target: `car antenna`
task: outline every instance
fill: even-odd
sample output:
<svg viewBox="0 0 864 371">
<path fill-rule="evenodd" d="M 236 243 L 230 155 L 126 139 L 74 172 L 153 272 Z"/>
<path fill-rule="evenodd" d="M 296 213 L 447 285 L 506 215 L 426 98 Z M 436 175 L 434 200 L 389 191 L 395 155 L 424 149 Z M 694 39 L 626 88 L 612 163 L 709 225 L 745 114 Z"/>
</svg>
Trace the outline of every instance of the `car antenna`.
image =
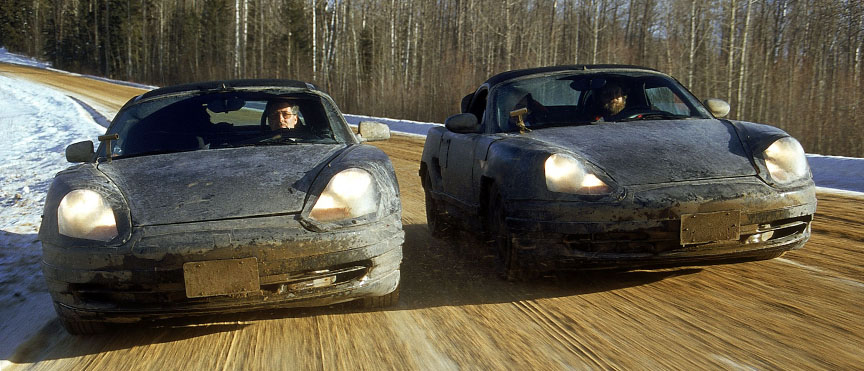
<svg viewBox="0 0 864 371">
<path fill-rule="evenodd" d="M 111 162 L 113 155 L 113 148 L 110 141 L 119 139 L 119 134 L 114 133 L 110 134 L 102 135 L 97 138 L 100 142 L 105 142 L 107 158 L 107 162 Z"/>
<path fill-rule="evenodd" d="M 522 117 L 528 113 L 528 108 L 523 107 L 523 108 L 516 110 L 511 111 L 510 114 L 511 117 L 516 117 L 517 119 L 516 125 L 519 129 L 521 135 L 531 131 L 531 129 L 527 128 Z"/>
</svg>

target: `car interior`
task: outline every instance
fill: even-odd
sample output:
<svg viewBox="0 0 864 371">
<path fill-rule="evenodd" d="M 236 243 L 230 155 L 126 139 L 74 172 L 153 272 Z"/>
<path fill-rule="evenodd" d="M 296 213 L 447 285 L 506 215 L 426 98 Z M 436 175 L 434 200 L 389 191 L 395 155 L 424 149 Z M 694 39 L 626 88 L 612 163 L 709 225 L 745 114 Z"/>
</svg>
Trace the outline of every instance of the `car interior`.
<svg viewBox="0 0 864 371">
<path fill-rule="evenodd" d="M 637 119 L 646 114 L 651 114 L 653 119 L 663 114 L 669 114 L 663 117 L 684 118 L 690 116 L 701 116 L 692 104 L 688 103 L 675 92 L 667 81 L 656 77 L 637 77 L 606 74 L 602 75 L 582 75 L 557 78 L 542 78 L 517 82 L 505 88 L 503 93 L 498 93 L 498 106 L 504 109 L 498 115 L 507 122 L 503 125 L 506 131 L 517 131 L 517 118 L 508 113 L 524 108 L 528 108 L 528 113 L 524 118 L 527 128 L 536 127 L 581 125 L 593 123 L 600 110 L 599 96 L 601 89 L 610 84 L 615 84 L 621 87 L 626 98 L 626 106 L 617 119 Z"/>
<path fill-rule="evenodd" d="M 138 120 L 129 120 L 119 128 L 120 140 L 114 145 L 114 156 L 121 157 L 148 154 L 189 151 L 244 146 L 301 143 L 337 143 L 326 112 L 318 96 L 310 95 L 277 96 L 226 94 L 221 93 L 204 95 L 179 101 L 164 107 Z M 268 102 L 288 99 L 299 107 L 298 118 L 301 130 L 271 130 L 267 124 Z"/>
</svg>

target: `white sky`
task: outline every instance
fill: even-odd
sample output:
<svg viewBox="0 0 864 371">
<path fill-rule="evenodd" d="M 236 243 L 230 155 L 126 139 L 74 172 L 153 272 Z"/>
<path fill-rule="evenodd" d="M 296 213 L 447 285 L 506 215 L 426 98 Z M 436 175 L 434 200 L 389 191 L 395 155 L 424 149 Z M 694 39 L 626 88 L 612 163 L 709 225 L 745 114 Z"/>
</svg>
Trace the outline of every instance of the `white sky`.
<svg viewBox="0 0 864 371">
<path fill-rule="evenodd" d="M 80 105 L 62 93 L 42 85 L 0 75 L 0 370 L 4 367 L 17 346 L 56 318 L 50 299 L 46 291 L 39 264 L 41 249 L 37 236 L 45 195 L 55 173 L 70 166 L 65 160 L 65 146 L 83 140 L 96 140 L 104 131 Z M 824 156 L 813 156 L 810 161 L 817 176 L 817 184 L 824 178 L 849 189 L 861 189 L 864 182 L 864 159 L 837 158 L 826 160 Z M 8 53 L 0 47 L 0 61 L 48 68 L 45 64 Z M 109 117 L 114 113 L 102 112 Z M 832 182 L 824 184 L 835 186 Z"/>
</svg>

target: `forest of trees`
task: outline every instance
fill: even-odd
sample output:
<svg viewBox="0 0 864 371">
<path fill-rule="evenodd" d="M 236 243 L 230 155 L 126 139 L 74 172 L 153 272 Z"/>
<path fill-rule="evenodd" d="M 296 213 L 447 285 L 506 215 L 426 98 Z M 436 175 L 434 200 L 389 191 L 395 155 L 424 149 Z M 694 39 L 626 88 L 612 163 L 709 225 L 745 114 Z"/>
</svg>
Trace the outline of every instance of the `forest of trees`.
<svg viewBox="0 0 864 371">
<path fill-rule="evenodd" d="M 330 93 L 345 112 L 437 122 L 458 111 L 459 100 L 491 75 L 510 69 L 562 64 L 622 63 L 651 67 L 669 73 L 690 88 L 699 98 L 721 98 L 732 104 L 731 118 L 777 125 L 800 139 L 807 152 L 864 157 L 864 132 L 857 112 L 864 104 L 862 52 L 864 41 L 864 0 L 212 0 L 3 0 L 0 10 L 0 44 L 12 51 L 50 61 L 56 68 L 161 86 L 191 81 L 236 78 L 289 78 L 313 82 Z"/>
</svg>

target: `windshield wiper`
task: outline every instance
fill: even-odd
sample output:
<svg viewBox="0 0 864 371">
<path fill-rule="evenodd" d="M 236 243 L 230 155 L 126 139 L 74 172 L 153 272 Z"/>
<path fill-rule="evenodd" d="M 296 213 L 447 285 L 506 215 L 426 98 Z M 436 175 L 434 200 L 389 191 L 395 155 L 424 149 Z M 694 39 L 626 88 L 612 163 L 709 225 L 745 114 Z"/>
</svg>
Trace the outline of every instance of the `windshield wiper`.
<svg viewBox="0 0 864 371">
<path fill-rule="evenodd" d="M 178 150 L 174 149 L 168 150 L 159 150 L 147 151 L 129 154 L 123 155 L 119 155 L 111 158 L 115 160 L 118 159 L 122 159 L 136 157 L 155 155 L 164 154 L 176 153 L 196 151 L 201 148 L 196 148 L 194 149 L 184 149 Z"/>
<path fill-rule="evenodd" d="M 554 127 L 578 126 L 586 125 L 590 125 L 592 123 L 588 121 L 573 121 L 571 122 L 558 122 L 544 123 L 528 126 L 528 128 L 533 129 L 538 129 Z"/>
<path fill-rule="evenodd" d="M 649 112 L 651 113 L 640 114 L 634 117 L 624 118 L 616 121 L 623 122 L 641 120 L 646 120 L 659 119 L 663 120 L 672 119 L 684 119 L 691 118 L 691 116 L 687 115 L 674 114 L 666 112 Z"/>
</svg>

